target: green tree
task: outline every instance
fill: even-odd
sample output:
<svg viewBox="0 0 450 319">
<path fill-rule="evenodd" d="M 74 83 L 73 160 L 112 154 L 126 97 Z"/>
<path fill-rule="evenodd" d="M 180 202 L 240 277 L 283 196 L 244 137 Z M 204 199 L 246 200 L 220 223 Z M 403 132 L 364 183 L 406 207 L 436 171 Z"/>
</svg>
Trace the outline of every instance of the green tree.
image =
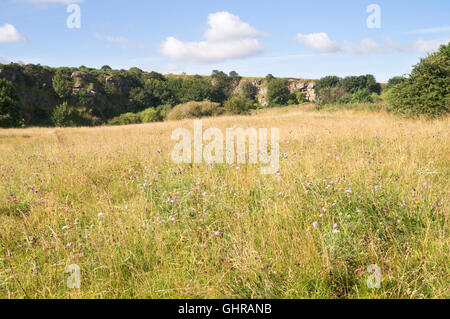
<svg viewBox="0 0 450 319">
<path fill-rule="evenodd" d="M 52 82 L 53 88 L 57 95 L 62 99 L 67 99 L 71 94 L 73 85 L 70 77 L 68 74 L 61 70 L 57 70 L 52 80 Z"/>
<path fill-rule="evenodd" d="M 167 103 L 170 99 L 171 97 L 171 93 L 168 87 L 168 83 L 165 79 L 164 81 L 155 78 L 151 78 L 145 81 L 145 90 L 148 95 L 154 98 L 153 103 L 152 105 L 156 106 Z"/>
<path fill-rule="evenodd" d="M 409 77 L 394 86 L 389 97 L 390 102 L 394 111 L 414 116 L 423 114 L 432 117 L 449 114 L 450 102 L 450 42 L 446 45 L 442 45 L 439 51 L 428 56 L 415 65 Z"/>
<path fill-rule="evenodd" d="M 18 94 L 12 82 L 5 79 L 0 79 L 0 127 L 6 127 L 4 128 L 15 127 L 20 126 L 23 122 L 22 115 L 21 117 L 22 109 L 22 105 Z"/>
<path fill-rule="evenodd" d="M 288 85 L 287 80 L 283 79 L 272 79 L 268 84 L 267 98 L 270 104 L 275 105 L 286 105 L 288 102 L 290 98 L 290 92 L 288 88 Z"/>
<path fill-rule="evenodd" d="M 240 93 L 244 98 L 254 100 L 256 97 L 258 93 L 258 89 L 252 82 L 248 80 L 244 80 L 240 85 Z"/>
<path fill-rule="evenodd" d="M 52 116 L 51 116 L 53 124 L 58 127 L 67 127 L 74 126 L 76 125 L 77 111 L 73 108 L 69 106 L 67 102 L 63 102 L 62 104 L 57 106 L 53 111 Z"/>
<path fill-rule="evenodd" d="M 211 83 L 208 79 L 203 78 L 199 76 L 194 76 L 196 77 L 192 77 L 184 79 L 182 85 L 180 92 L 180 101 L 183 102 L 195 101 L 199 102 L 205 100 L 211 100 L 213 93 L 213 87 Z"/>
<path fill-rule="evenodd" d="M 233 96 L 228 99 L 224 104 L 224 109 L 227 113 L 232 114 L 248 114 L 253 106 L 253 103 L 251 99 L 246 98 L 241 95 L 237 96 Z"/>
</svg>

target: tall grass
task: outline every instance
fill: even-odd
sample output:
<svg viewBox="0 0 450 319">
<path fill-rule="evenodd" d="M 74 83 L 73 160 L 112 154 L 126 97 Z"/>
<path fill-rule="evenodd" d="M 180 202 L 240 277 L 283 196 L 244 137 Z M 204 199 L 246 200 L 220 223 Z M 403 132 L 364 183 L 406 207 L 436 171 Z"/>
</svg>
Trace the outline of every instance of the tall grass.
<svg viewBox="0 0 450 319">
<path fill-rule="evenodd" d="M 192 128 L 192 121 L 157 123 L 122 127 L 0 130 L 0 298 L 356 298 L 449 298 L 448 179 L 449 175 L 448 120 L 423 121 L 402 119 L 383 113 L 341 111 L 335 112 L 308 112 L 294 108 L 258 111 L 257 115 L 204 119 L 204 128 L 253 127 L 280 127 L 282 159 L 279 175 L 261 175 L 258 165 L 174 165 L 170 159 L 172 130 L 179 127 Z M 73 263 L 81 267 L 81 289 L 68 289 L 64 269 Z M 382 269 L 381 289 L 369 289 L 367 266 L 375 263 Z"/>
</svg>

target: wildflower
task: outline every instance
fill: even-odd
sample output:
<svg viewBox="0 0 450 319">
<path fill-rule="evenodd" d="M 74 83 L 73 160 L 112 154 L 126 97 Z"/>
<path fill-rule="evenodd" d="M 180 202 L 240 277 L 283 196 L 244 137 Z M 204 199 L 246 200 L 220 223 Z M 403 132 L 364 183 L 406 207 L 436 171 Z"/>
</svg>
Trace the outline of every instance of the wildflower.
<svg viewBox="0 0 450 319">
<path fill-rule="evenodd" d="M 63 225 L 62 230 L 65 230 L 69 228 L 68 226 L 64 226 Z"/>
<path fill-rule="evenodd" d="M 203 192 L 203 194 L 201 195 L 206 196 L 207 194 L 207 192 Z"/>
<path fill-rule="evenodd" d="M 351 194 L 352 193 L 352 189 L 349 189 L 344 192 Z"/>
<path fill-rule="evenodd" d="M 174 219 L 176 218 L 172 217 L 169 219 L 173 222 L 176 220 Z"/>
<path fill-rule="evenodd" d="M 215 231 L 214 234 L 215 236 L 219 236 L 220 234 L 220 232 L 219 231 Z"/>
<path fill-rule="evenodd" d="M 334 234 L 339 233 L 340 233 L 340 230 L 336 229 L 333 229 L 332 233 Z"/>
<path fill-rule="evenodd" d="M 427 182 L 424 182 L 423 185 L 425 188 L 427 186 Z"/>
<path fill-rule="evenodd" d="M 66 244 L 66 247 L 71 247 L 72 245 L 72 243 L 70 242 Z"/>
<path fill-rule="evenodd" d="M 319 218 L 322 218 L 323 216 L 323 214 L 321 214 L 320 213 Z"/>
<path fill-rule="evenodd" d="M 315 229 L 316 228 L 318 227 L 318 222 L 316 221 L 314 221 L 312 225 Z"/>
<path fill-rule="evenodd" d="M 357 213 L 361 213 L 362 211 L 359 209 L 356 210 Z"/>
<path fill-rule="evenodd" d="M 104 215 L 104 213 L 100 213 L 99 212 L 98 217 L 103 217 Z"/>
</svg>

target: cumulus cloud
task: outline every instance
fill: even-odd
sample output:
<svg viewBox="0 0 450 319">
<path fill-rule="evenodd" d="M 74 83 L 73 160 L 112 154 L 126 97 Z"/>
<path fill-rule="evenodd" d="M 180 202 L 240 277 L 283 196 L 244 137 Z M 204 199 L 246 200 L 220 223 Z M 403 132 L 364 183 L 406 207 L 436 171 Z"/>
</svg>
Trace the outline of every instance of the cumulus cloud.
<svg viewBox="0 0 450 319">
<path fill-rule="evenodd" d="M 450 37 L 442 39 L 425 40 L 421 38 L 405 43 L 397 43 L 388 38 L 384 43 L 379 43 L 369 38 L 361 40 L 359 43 L 354 43 L 347 41 L 341 46 L 335 41 L 329 37 L 325 32 L 320 33 L 304 34 L 299 33 L 296 37 L 297 41 L 307 46 L 315 53 L 339 53 L 359 55 L 386 54 L 399 52 L 404 53 L 418 53 L 422 55 L 437 51 L 442 44 L 449 43 Z"/>
<path fill-rule="evenodd" d="M 121 36 L 119 37 L 108 36 L 104 36 L 99 34 L 95 34 L 94 37 L 99 40 L 104 41 L 107 43 L 108 47 L 112 47 L 116 45 L 125 50 L 132 49 L 143 49 L 144 45 L 140 43 L 133 41 Z"/>
<path fill-rule="evenodd" d="M 7 59 L 1 56 L 0 57 L 0 64 L 8 64 L 9 62 Z"/>
<path fill-rule="evenodd" d="M 296 40 L 310 48 L 313 52 L 320 53 L 331 53 L 339 51 L 339 47 L 336 41 L 332 40 L 324 31 L 320 33 L 316 33 L 306 34 L 298 33 L 296 36 Z"/>
<path fill-rule="evenodd" d="M 189 42 L 179 40 L 173 37 L 168 37 L 160 44 L 159 51 L 164 55 L 175 60 L 207 63 L 223 61 L 229 59 L 234 59 L 243 58 L 255 55 L 262 52 L 262 46 L 257 38 L 263 34 L 245 22 L 241 21 L 239 17 L 228 12 L 217 12 L 209 15 L 207 23 L 210 28 L 204 33 L 205 41 Z"/>
<path fill-rule="evenodd" d="M 9 43 L 26 42 L 29 40 L 18 32 L 18 31 L 13 25 L 9 24 L 4 24 L 6 25 L 0 26 L 0 43 Z"/>
<path fill-rule="evenodd" d="M 384 54 L 389 53 L 390 50 L 391 49 L 383 45 L 378 44 L 378 43 L 371 39 L 364 39 L 358 44 L 354 44 L 345 40 L 344 44 L 340 50 L 345 53 L 361 55 L 380 54 Z"/>
</svg>

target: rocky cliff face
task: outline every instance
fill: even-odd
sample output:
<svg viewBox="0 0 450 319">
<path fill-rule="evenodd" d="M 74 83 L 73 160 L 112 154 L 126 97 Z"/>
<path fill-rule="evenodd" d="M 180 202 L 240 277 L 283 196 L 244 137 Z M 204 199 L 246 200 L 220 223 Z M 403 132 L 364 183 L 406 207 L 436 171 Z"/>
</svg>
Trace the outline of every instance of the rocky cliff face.
<svg viewBox="0 0 450 319">
<path fill-rule="evenodd" d="M 291 93 L 300 92 L 304 93 L 306 99 L 311 102 L 314 102 L 316 98 L 315 91 L 315 82 L 311 81 L 300 80 L 288 79 L 288 88 Z M 267 96 L 267 86 L 264 79 L 254 79 L 249 81 L 258 89 L 257 99 L 260 104 L 265 106 L 268 105 Z M 239 84 L 236 90 L 238 91 L 242 83 L 247 80 L 243 79 Z"/>
</svg>

